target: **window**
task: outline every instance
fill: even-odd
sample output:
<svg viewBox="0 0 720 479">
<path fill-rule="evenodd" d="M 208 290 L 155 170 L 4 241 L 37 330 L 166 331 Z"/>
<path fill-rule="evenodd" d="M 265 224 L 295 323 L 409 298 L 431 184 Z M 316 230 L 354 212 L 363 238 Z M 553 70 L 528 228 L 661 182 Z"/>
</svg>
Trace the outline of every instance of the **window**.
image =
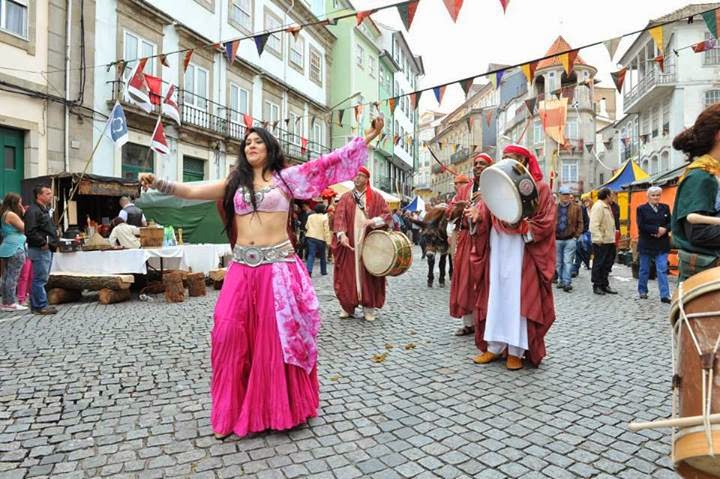
<svg viewBox="0 0 720 479">
<path fill-rule="evenodd" d="M 640 134 L 642 135 L 649 134 L 650 132 L 650 112 L 645 110 L 642 114 L 641 119 L 641 129 Z"/>
<path fill-rule="evenodd" d="M 704 52 L 704 65 L 720 65 L 720 45 L 716 41 L 716 45 L 711 49 Z M 705 40 L 713 39 L 712 35 L 707 31 L 705 35 Z"/>
<path fill-rule="evenodd" d="M 363 68 L 364 54 L 364 50 L 362 46 L 358 44 L 356 46 L 356 63 L 358 67 Z"/>
<path fill-rule="evenodd" d="M 322 57 L 320 52 L 311 46 L 309 50 L 309 60 L 310 80 L 322 86 L 323 74 L 323 62 Z"/>
<path fill-rule="evenodd" d="M 652 136 L 653 138 L 657 137 L 659 133 L 660 115 L 660 107 L 656 105 L 656 106 L 652 108 L 651 112 L 651 116 Z"/>
<path fill-rule="evenodd" d="M 208 104 L 207 100 L 208 94 L 208 71 L 193 64 L 189 64 L 185 73 L 184 84 L 184 104 L 192 106 L 201 110 L 207 110 Z"/>
<path fill-rule="evenodd" d="M 154 173 L 154 156 L 149 147 L 133 143 L 126 143 L 122 148 L 122 177 L 131 180 L 136 181 L 139 173 L 143 172 Z"/>
<path fill-rule="evenodd" d="M 563 183 L 567 183 L 578 182 L 578 160 L 564 160 L 562 166 L 561 179 Z"/>
<path fill-rule="evenodd" d="M 293 112 L 291 112 L 289 116 L 290 121 L 289 128 L 289 133 L 291 134 L 290 141 L 295 144 L 300 144 L 300 138 L 303 134 L 303 130 L 302 117 Z"/>
<path fill-rule="evenodd" d="M 650 169 L 649 173 L 652 175 L 658 173 L 659 160 L 657 156 L 653 156 L 651 159 L 650 164 Z"/>
<path fill-rule="evenodd" d="M 669 153 L 666 151 L 661 154 L 660 169 L 661 167 L 660 171 L 665 171 L 669 170 L 670 165 L 669 164 Z"/>
<path fill-rule="evenodd" d="M 125 31 L 124 38 L 124 59 L 138 59 L 147 57 L 152 57 L 155 53 L 156 49 L 154 44 L 133 33 Z M 155 73 L 155 58 L 148 58 L 144 71 L 145 72 L 151 74 Z M 134 66 L 134 62 L 130 62 L 124 73 L 126 81 L 129 78 Z"/>
<path fill-rule="evenodd" d="M 197 181 L 201 181 L 205 180 L 205 163 L 207 162 L 202 159 L 184 155 L 183 158 L 183 182 Z"/>
<path fill-rule="evenodd" d="M 541 143 L 542 143 L 544 139 L 543 134 L 543 129 L 542 122 L 539 120 L 535 120 L 533 126 L 533 140 L 536 144 Z"/>
<path fill-rule="evenodd" d="M 275 33 L 269 37 L 266 44 L 266 48 L 270 50 L 274 54 L 282 58 L 283 55 L 281 35 L 280 33 Z M 265 30 L 278 30 L 281 26 L 281 20 L 277 17 L 268 11 L 265 11 Z"/>
<path fill-rule="evenodd" d="M 375 76 L 376 78 L 376 67 L 377 61 L 375 57 L 370 56 L 368 59 L 368 71 L 370 76 L 374 78 Z"/>
<path fill-rule="evenodd" d="M 0 29 L 4 30 L 23 38 L 28 38 L 28 9 L 27 0 L 0 0 Z"/>
<path fill-rule="evenodd" d="M 304 38 L 298 35 L 297 40 L 293 35 L 289 35 L 289 60 L 291 64 L 299 69 L 304 72 L 304 47 L 305 43 Z"/>
<path fill-rule="evenodd" d="M 253 32 L 252 17 L 253 9 L 252 0 L 232 0 L 230 8 L 230 20 L 238 24 L 240 27 L 248 32 Z"/>
<path fill-rule="evenodd" d="M 707 107 L 716 103 L 720 102 L 720 90 L 709 90 L 705 92 L 705 107 Z"/>
<path fill-rule="evenodd" d="M 663 135 L 669 134 L 670 125 L 671 103 L 671 99 L 667 98 L 663 104 Z"/>
<path fill-rule="evenodd" d="M 280 109 L 278 105 L 270 101 L 266 100 L 263 105 L 263 119 L 271 123 L 271 124 L 276 121 L 279 121 L 280 117 Z"/>
<path fill-rule="evenodd" d="M 324 145 L 324 124 L 321 122 L 316 120 L 312 127 L 311 137 L 311 141 L 319 145 Z"/>
<path fill-rule="evenodd" d="M 231 122 L 240 123 L 243 121 L 241 115 L 249 113 L 249 92 L 235 84 L 231 82 L 230 89 Z"/>
<path fill-rule="evenodd" d="M 575 140 L 579 139 L 578 124 L 577 119 L 567 120 L 565 131 L 565 135 L 567 139 Z"/>
</svg>

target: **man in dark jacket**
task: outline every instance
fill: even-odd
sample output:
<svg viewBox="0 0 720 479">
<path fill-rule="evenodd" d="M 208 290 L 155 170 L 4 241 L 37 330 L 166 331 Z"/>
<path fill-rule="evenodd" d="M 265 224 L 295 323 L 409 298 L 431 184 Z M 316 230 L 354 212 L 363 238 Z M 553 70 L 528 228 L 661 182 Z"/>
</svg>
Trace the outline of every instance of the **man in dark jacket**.
<svg viewBox="0 0 720 479">
<path fill-rule="evenodd" d="M 141 209 L 134 205 L 129 197 L 125 196 L 120 198 L 119 202 L 121 209 L 118 216 L 120 218 L 129 225 L 137 227 L 142 227 L 147 226 L 147 222 L 142 209 Z"/>
<path fill-rule="evenodd" d="M 589 193 L 581 197 L 581 207 L 583 219 L 583 233 L 578 239 L 576 243 L 576 254 L 572 277 L 578 277 L 581 265 L 585 264 L 586 269 L 590 271 L 590 262 L 592 250 L 592 244 L 589 230 L 590 220 L 589 211 L 592 204 L 592 200 Z"/>
<path fill-rule="evenodd" d="M 566 186 L 561 186 L 559 193 L 560 193 L 556 211 L 556 249 L 557 255 L 556 264 L 556 268 L 558 279 L 557 287 L 562 289 L 566 292 L 572 291 L 572 273 L 575 257 L 577 239 L 583 232 L 583 217 L 581 208 L 573 201 L 571 189 Z"/>
<path fill-rule="evenodd" d="M 670 294 L 667 276 L 668 268 L 668 255 L 670 248 L 669 232 L 671 220 L 671 213 L 668 205 L 660 203 L 662 191 L 661 187 L 653 186 L 647 190 L 648 202 L 638 207 L 636 211 L 636 215 L 639 232 L 638 250 L 639 256 L 639 270 L 638 291 L 640 298 L 644 299 L 648 298 L 648 289 L 647 285 L 651 259 L 655 261 L 660 296 L 662 303 L 671 303 Z"/>
<path fill-rule="evenodd" d="M 56 249 L 57 239 L 57 233 L 49 212 L 53 197 L 52 189 L 44 185 L 38 185 L 33 189 L 34 201 L 24 213 L 25 232 L 28 246 L 28 256 L 32 263 L 33 270 L 30 300 L 31 310 L 34 314 L 48 315 L 57 313 L 57 308 L 48 305 L 47 295 L 45 289 L 47 283 L 52 262 L 52 252 Z"/>
</svg>

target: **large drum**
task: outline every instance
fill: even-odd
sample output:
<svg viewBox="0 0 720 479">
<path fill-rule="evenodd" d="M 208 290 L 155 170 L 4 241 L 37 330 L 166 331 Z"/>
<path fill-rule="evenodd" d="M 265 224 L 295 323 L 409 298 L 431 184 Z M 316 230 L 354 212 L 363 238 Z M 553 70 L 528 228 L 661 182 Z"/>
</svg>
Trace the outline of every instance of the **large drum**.
<svg viewBox="0 0 720 479">
<path fill-rule="evenodd" d="M 363 242 L 362 255 L 362 260 L 366 269 L 371 275 L 379 277 L 392 276 L 397 276 L 407 271 L 410 267 L 412 263 L 412 243 L 403 233 L 395 231 L 388 231 L 376 230 L 367 234 Z"/>
<path fill-rule="evenodd" d="M 673 325 L 673 408 L 675 419 L 684 425 L 673 429 L 673 460 L 678 471 L 682 476 L 695 478 L 720 477 L 720 416 L 720 362 L 717 354 L 720 343 L 720 268 L 713 268 L 695 275 L 682 283 L 674 295 L 671 310 L 671 321 Z"/>
<path fill-rule="evenodd" d="M 495 217 L 509 224 L 514 224 L 532 215 L 538 209 L 538 194 L 537 185 L 528 171 L 521 163 L 511 159 L 504 159 L 483 170 L 480 179 L 479 188 L 482 194 L 483 201 Z"/>
</svg>

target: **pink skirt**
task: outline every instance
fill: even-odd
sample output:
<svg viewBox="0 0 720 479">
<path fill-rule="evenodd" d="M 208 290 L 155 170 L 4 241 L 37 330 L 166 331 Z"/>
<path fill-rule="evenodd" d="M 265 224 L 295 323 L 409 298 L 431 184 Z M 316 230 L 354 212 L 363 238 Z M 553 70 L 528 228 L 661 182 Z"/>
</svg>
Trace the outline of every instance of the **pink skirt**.
<svg viewBox="0 0 720 479">
<path fill-rule="evenodd" d="M 276 295 L 297 295 L 308 274 L 298 259 L 295 263 L 278 263 L 252 267 L 233 262 L 227 272 L 215 309 L 211 356 L 212 370 L 211 394 L 212 398 L 211 424 L 215 433 L 224 435 L 232 433 L 241 436 L 270 429 L 275 430 L 290 429 L 316 415 L 319 404 L 319 388 L 316 365 L 309 371 L 285 362 L 276 315 Z M 275 292 L 273 286 L 273 268 L 283 268 L 284 276 L 293 282 L 293 291 Z M 306 290 L 302 292 L 306 300 L 308 293 L 315 295 L 310 286 L 310 293 Z"/>
</svg>

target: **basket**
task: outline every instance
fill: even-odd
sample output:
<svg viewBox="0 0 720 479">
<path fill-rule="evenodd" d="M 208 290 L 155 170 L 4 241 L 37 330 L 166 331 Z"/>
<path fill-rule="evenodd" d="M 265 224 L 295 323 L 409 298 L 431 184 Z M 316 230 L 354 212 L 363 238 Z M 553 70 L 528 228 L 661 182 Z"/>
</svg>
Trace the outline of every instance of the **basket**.
<svg viewBox="0 0 720 479">
<path fill-rule="evenodd" d="M 164 229 L 161 227 L 140 227 L 140 236 L 141 246 L 145 248 L 150 247 L 160 247 L 163 245 L 164 233 Z"/>
</svg>

